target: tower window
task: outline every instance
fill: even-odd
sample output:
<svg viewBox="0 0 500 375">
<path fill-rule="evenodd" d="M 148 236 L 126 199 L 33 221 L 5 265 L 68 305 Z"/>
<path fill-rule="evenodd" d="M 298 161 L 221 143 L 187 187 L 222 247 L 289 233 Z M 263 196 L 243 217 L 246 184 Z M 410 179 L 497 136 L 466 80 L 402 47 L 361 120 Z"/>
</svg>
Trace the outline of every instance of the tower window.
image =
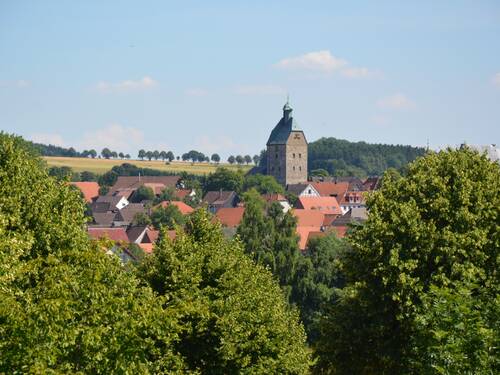
<svg viewBox="0 0 500 375">
<path fill-rule="evenodd" d="M 294 159 L 296 155 L 294 154 L 296 153 L 293 153 L 293 157 Z"/>
<path fill-rule="evenodd" d="M 299 158 L 301 158 L 301 153 L 299 153 Z"/>
<path fill-rule="evenodd" d="M 276 160 L 278 157 L 278 153 L 276 153 L 275 156 Z"/>
<path fill-rule="evenodd" d="M 296 166 L 293 166 L 293 170 L 294 172 L 296 168 L 294 167 Z"/>
<path fill-rule="evenodd" d="M 299 166 L 299 171 L 301 171 L 301 166 Z"/>
</svg>

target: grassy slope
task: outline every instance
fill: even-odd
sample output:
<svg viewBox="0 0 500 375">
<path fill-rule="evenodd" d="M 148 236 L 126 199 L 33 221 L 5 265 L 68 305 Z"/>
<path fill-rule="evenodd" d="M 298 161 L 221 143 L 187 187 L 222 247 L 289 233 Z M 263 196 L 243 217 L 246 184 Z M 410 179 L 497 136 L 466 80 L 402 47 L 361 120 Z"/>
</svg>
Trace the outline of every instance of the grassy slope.
<svg viewBox="0 0 500 375">
<path fill-rule="evenodd" d="M 168 165 L 162 161 L 123 160 L 119 159 L 114 160 L 64 157 L 43 157 L 49 166 L 67 166 L 72 168 L 75 172 L 90 171 L 98 174 L 102 174 L 110 170 L 113 166 L 125 163 L 130 163 L 143 168 L 150 168 L 164 171 L 179 172 L 185 171 L 192 174 L 196 174 L 200 175 L 214 172 L 218 166 L 214 164 L 203 163 L 179 162 L 175 161 Z M 230 169 L 236 169 L 240 168 L 245 171 L 249 170 L 252 166 L 239 166 L 221 163 L 219 166 L 223 166 Z"/>
</svg>

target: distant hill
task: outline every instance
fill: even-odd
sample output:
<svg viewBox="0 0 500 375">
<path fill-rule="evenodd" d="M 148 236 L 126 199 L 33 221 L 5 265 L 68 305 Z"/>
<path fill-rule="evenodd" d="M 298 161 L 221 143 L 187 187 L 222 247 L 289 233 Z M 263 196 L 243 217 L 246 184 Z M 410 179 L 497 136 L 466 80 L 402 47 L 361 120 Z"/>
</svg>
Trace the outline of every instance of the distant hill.
<svg viewBox="0 0 500 375">
<path fill-rule="evenodd" d="M 364 142 L 353 142 L 329 137 L 331 138 L 322 138 L 309 144 L 308 151 L 309 171 L 317 169 L 325 169 L 333 176 L 354 176 L 363 177 L 371 175 L 381 175 L 387 168 L 392 167 L 397 169 L 401 168 L 418 157 L 424 155 L 426 151 L 424 148 L 399 145 L 375 144 L 371 144 Z"/>
<path fill-rule="evenodd" d="M 26 141 L 34 151 L 38 154 L 42 156 L 50 156 L 73 157 L 81 157 L 82 155 L 81 153 L 76 151 L 73 147 L 67 148 L 62 147 L 53 145 L 48 145 Z"/>
</svg>

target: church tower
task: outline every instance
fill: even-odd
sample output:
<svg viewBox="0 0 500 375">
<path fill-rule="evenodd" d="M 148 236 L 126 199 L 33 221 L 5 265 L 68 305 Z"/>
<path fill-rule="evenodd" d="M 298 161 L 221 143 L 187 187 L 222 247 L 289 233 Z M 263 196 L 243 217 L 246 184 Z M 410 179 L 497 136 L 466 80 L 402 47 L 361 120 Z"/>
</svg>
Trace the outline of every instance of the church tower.
<svg viewBox="0 0 500 375">
<path fill-rule="evenodd" d="M 292 109 L 287 101 L 283 108 L 283 116 L 272 131 L 267 143 L 267 174 L 274 176 L 279 183 L 285 186 L 290 184 L 303 183 L 307 181 L 307 141 L 303 132 L 299 127 L 292 115 Z"/>
</svg>

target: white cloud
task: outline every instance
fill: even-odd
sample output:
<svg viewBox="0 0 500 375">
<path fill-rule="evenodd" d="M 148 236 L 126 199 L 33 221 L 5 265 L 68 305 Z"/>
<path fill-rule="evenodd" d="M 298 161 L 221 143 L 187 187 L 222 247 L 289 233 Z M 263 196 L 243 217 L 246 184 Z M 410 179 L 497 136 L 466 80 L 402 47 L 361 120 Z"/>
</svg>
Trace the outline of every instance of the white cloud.
<svg viewBox="0 0 500 375">
<path fill-rule="evenodd" d="M 403 94 L 399 93 L 378 100 L 377 105 L 379 108 L 386 109 L 414 109 L 416 106 L 415 102 Z"/>
<path fill-rule="evenodd" d="M 347 65 L 347 61 L 334 56 L 327 50 L 321 50 L 323 51 L 311 52 L 299 56 L 287 58 L 284 59 L 275 64 L 276 68 L 295 70 L 301 70 L 316 71 L 328 73 L 339 69 Z"/>
<path fill-rule="evenodd" d="M 282 87 L 276 85 L 268 84 L 261 85 L 246 85 L 238 86 L 234 88 L 234 93 L 241 95 L 282 95 L 286 94 L 286 90 Z"/>
<path fill-rule="evenodd" d="M 286 58 L 273 65 L 277 68 L 289 70 L 299 70 L 324 74 L 330 74 L 335 72 L 339 72 L 343 76 L 347 78 L 357 79 L 364 78 L 374 78 L 381 77 L 382 73 L 378 71 L 374 71 L 365 67 L 357 67 L 353 66 L 346 60 L 335 56 L 328 50 L 321 50 L 323 51 L 310 52 L 299 56 Z"/>
<path fill-rule="evenodd" d="M 492 82 L 495 86 L 500 87 L 500 72 L 498 73 L 496 73 L 493 77 Z"/>
<path fill-rule="evenodd" d="M 126 152 L 131 151 L 138 146 L 142 145 L 144 141 L 144 135 L 141 130 L 131 127 L 125 127 L 119 124 L 112 124 L 104 128 L 84 133 L 83 138 L 79 145 L 78 145 L 80 149 L 88 149 L 93 148 L 99 151 L 103 148 L 106 147 L 118 152 L 122 151 Z"/>
<path fill-rule="evenodd" d="M 141 79 L 137 80 L 127 80 L 120 82 L 115 83 L 103 81 L 99 82 L 96 86 L 97 90 L 104 92 L 127 92 L 131 91 L 144 90 L 153 88 L 158 85 L 158 82 L 148 76 L 146 76 Z"/>
<path fill-rule="evenodd" d="M 30 138 L 33 142 L 37 143 L 48 144 L 58 146 L 64 146 L 65 144 L 64 140 L 60 134 L 48 133 L 33 133 L 35 134 L 31 134 Z"/>
<path fill-rule="evenodd" d="M 189 88 L 184 91 L 185 95 L 199 97 L 208 95 L 208 90 L 201 88 Z"/>
</svg>

